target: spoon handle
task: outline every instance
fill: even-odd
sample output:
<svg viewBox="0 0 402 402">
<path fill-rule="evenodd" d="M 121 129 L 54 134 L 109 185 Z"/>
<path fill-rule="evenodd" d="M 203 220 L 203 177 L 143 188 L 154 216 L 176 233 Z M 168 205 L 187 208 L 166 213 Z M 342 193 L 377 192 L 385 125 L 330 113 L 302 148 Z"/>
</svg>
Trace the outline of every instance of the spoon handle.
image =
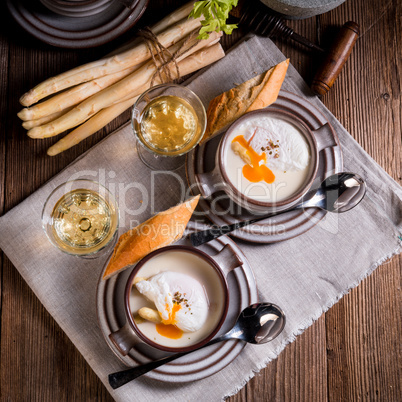
<svg viewBox="0 0 402 402">
<path fill-rule="evenodd" d="M 202 231 L 194 232 L 190 235 L 190 239 L 193 246 L 196 247 L 219 237 L 223 235 L 244 227 L 257 222 L 264 220 L 268 218 L 276 216 L 289 211 L 288 210 L 266 215 L 246 221 L 236 222 L 232 224 L 223 226 L 213 226 L 209 229 Z M 297 207 L 293 208 L 296 209 Z"/>
<path fill-rule="evenodd" d="M 109 374 L 108 379 L 109 383 L 114 390 L 125 384 L 133 380 L 150 371 L 159 367 L 164 364 L 168 363 L 188 353 L 179 353 L 156 361 L 154 361 L 125 370 Z"/>
<path fill-rule="evenodd" d="M 125 384 L 141 376 L 146 373 L 159 367 L 163 365 L 195 351 L 195 350 L 191 350 L 193 351 L 179 353 L 154 361 L 125 370 L 109 374 L 108 379 L 109 383 L 114 390 Z M 198 350 L 216 343 L 229 339 L 226 334 L 220 337 L 214 339 L 203 346 L 197 349 Z"/>
</svg>

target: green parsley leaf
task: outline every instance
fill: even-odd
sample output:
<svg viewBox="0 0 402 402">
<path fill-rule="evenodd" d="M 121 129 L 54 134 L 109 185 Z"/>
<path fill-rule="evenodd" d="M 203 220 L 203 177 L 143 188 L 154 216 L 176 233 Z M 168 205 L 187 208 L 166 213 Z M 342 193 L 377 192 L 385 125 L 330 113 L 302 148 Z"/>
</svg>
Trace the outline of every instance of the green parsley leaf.
<svg viewBox="0 0 402 402">
<path fill-rule="evenodd" d="M 205 18 L 201 23 L 202 26 L 199 33 L 198 39 L 206 39 L 209 37 L 209 33 L 216 31 L 217 32 L 222 31 L 228 34 L 232 34 L 233 29 L 237 28 L 237 24 L 226 24 L 226 21 L 232 8 L 237 6 L 238 0 L 205 0 L 201 1 L 196 1 L 192 10 L 188 18 L 199 18 L 202 14 Z"/>
</svg>

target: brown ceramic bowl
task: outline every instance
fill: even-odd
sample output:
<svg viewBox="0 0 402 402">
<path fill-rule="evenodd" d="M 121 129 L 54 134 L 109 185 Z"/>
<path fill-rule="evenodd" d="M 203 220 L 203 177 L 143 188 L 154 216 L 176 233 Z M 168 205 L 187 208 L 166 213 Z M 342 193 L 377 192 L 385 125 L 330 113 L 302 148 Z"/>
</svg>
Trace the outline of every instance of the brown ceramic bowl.
<svg viewBox="0 0 402 402">
<path fill-rule="evenodd" d="M 185 352 L 194 350 L 204 345 L 212 339 L 218 332 L 225 320 L 227 314 L 229 303 L 229 294 L 226 276 L 231 270 L 241 265 L 242 261 L 237 257 L 229 245 L 227 245 L 216 255 L 212 257 L 200 250 L 192 247 L 179 245 L 175 245 L 162 248 L 151 253 L 140 261 L 133 269 L 127 281 L 124 294 L 124 300 L 126 323 L 123 327 L 109 336 L 111 340 L 117 348 L 121 354 L 125 356 L 134 345 L 138 343 L 144 343 L 156 349 L 168 352 Z M 218 298 L 223 301 L 223 306 L 213 321 L 208 324 L 211 329 L 207 332 L 203 338 L 199 339 L 194 343 L 184 346 L 179 344 L 177 347 L 160 344 L 151 339 L 144 334 L 134 320 L 130 300 L 134 279 L 139 271 L 150 261 L 157 258 L 162 259 L 164 254 L 172 252 L 188 253 L 205 262 L 204 266 L 209 270 L 208 275 L 213 276 L 215 281 L 219 281 L 220 285 L 219 288 L 221 293 Z M 209 299 L 215 297 L 207 292 Z"/>
<path fill-rule="evenodd" d="M 326 124 L 318 130 L 313 131 L 300 119 L 296 115 L 273 107 L 268 108 L 247 113 L 233 123 L 222 137 L 215 158 L 215 169 L 211 172 L 197 175 L 197 180 L 203 196 L 207 197 L 216 192 L 222 190 L 237 204 L 249 211 L 255 213 L 264 213 L 277 212 L 290 209 L 297 204 L 310 189 L 317 174 L 319 158 L 319 152 L 323 149 L 328 146 L 324 130 L 331 130 Z M 256 116 L 269 117 L 280 119 L 296 127 L 306 140 L 310 149 L 310 161 L 306 178 L 299 189 L 286 198 L 275 202 L 261 201 L 250 197 L 239 191 L 229 178 L 224 161 L 229 139 L 234 131 L 245 121 Z"/>
<path fill-rule="evenodd" d="M 254 112 L 248 113 L 240 118 L 231 126 L 222 139 L 218 151 L 218 155 L 219 167 L 224 181 L 227 185 L 226 191 L 234 201 L 249 210 L 263 213 L 275 210 L 278 211 L 290 208 L 298 202 L 308 191 L 312 185 L 316 175 L 318 167 L 318 154 L 317 143 L 313 134 L 309 128 L 299 119 L 292 115 L 286 112 L 272 108 L 264 110 L 259 110 Z M 259 115 L 278 118 L 287 122 L 297 127 L 307 141 L 310 149 L 310 156 L 311 156 L 307 178 L 299 189 L 289 197 L 283 200 L 275 202 L 265 202 L 254 199 L 245 195 L 238 190 L 229 179 L 224 161 L 224 153 L 225 149 L 228 145 L 227 141 L 231 133 L 236 130 L 238 126 L 246 120 Z"/>
</svg>

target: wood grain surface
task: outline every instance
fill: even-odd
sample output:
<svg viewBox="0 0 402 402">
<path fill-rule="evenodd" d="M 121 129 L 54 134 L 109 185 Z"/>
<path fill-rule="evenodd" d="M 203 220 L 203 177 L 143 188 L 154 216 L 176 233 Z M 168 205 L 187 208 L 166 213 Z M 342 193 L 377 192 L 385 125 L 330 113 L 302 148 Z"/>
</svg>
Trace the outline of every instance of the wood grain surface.
<svg viewBox="0 0 402 402">
<path fill-rule="evenodd" d="M 229 401 L 396 401 L 401 400 L 401 255 L 380 267 L 347 295 L 285 349 L 279 357 L 258 374 L 235 396 L 230 397 Z M 325 47 L 329 45 L 337 30 L 349 19 L 360 24 L 361 35 L 351 56 L 333 87 L 321 100 L 362 146 L 397 182 L 401 183 L 401 131 L 402 3 L 398 0 L 382 1 L 348 0 L 338 8 L 326 14 L 306 20 L 286 22 L 298 33 Z M 95 49 L 73 50 L 54 48 L 35 40 L 15 23 L 1 1 L 0 26 L 1 75 L 0 206 L 1 215 L 15 206 L 76 158 L 128 119 L 128 111 L 98 133 L 72 149 L 53 158 L 46 156 L 46 149 L 56 141 L 52 139 L 37 141 L 28 138 L 16 115 L 20 108 L 18 98 L 27 90 L 44 79 L 88 61 L 97 59 L 128 39 L 135 29 L 111 43 Z M 106 389 L 74 346 L 43 307 L 3 252 L 0 256 L 1 266 L 1 394 L 0 401 L 112 401 Z M 308 83 L 312 80 L 320 62 L 318 56 L 296 44 L 275 39 L 276 43 Z M 139 26 L 158 20 L 165 14 L 185 2 L 180 0 L 152 0 Z M 224 47 L 229 48 L 248 31 L 241 29 L 223 38 Z"/>
</svg>

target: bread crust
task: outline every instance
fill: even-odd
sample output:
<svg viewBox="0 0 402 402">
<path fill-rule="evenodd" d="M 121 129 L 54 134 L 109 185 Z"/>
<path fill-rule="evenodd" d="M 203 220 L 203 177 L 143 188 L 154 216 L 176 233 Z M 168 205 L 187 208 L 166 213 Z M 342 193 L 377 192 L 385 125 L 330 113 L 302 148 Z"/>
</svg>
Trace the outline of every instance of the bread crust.
<svg viewBox="0 0 402 402">
<path fill-rule="evenodd" d="M 250 105 L 247 112 L 264 108 L 275 102 L 277 98 L 286 74 L 288 67 L 289 63 L 289 59 L 287 59 L 266 72 L 261 89 L 256 97 Z"/>
<path fill-rule="evenodd" d="M 173 243 L 181 238 L 197 204 L 200 196 L 198 195 L 181 204 L 175 206 L 152 217 L 141 224 L 120 236 L 114 250 L 113 254 L 103 275 L 104 280 L 124 269 L 126 267 L 134 264 L 154 250 L 161 248 Z"/>
<path fill-rule="evenodd" d="M 263 73 L 258 75 L 243 83 L 223 93 L 212 99 L 208 107 L 207 114 L 207 127 L 202 142 L 216 134 L 227 127 L 244 114 L 250 111 L 260 109 L 268 106 L 276 101 L 278 95 L 286 74 L 289 63 L 289 58 Z"/>
</svg>

